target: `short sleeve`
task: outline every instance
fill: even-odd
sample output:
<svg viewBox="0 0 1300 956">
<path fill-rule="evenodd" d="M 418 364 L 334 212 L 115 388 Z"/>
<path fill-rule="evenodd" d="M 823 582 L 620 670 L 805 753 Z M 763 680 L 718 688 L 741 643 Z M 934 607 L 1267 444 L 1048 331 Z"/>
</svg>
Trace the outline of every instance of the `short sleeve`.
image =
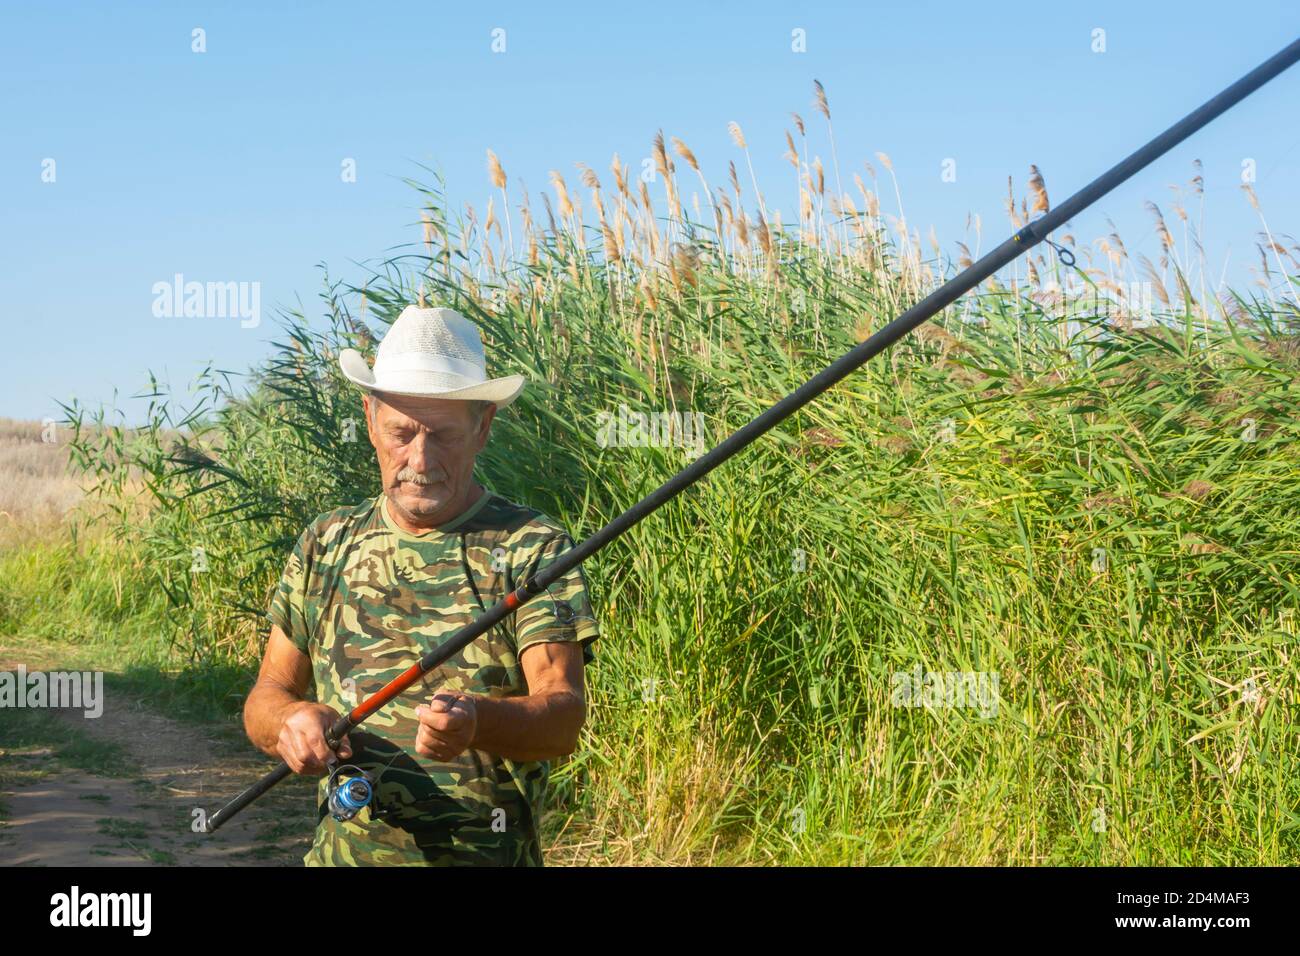
<svg viewBox="0 0 1300 956">
<path fill-rule="evenodd" d="M 516 651 L 520 655 L 532 644 L 554 642 L 576 642 L 582 646 L 584 663 L 589 663 L 595 658 L 591 645 L 600 634 L 581 566 L 572 569 L 515 612 Z M 518 557 L 524 559 L 524 566 L 515 571 L 516 584 L 525 582 L 538 574 L 574 546 L 572 539 L 564 532 L 558 532 L 540 542 L 536 549 Z"/>
<path fill-rule="evenodd" d="M 279 628 L 299 650 L 305 654 L 309 653 L 310 631 L 306 617 L 306 596 L 308 592 L 308 577 L 312 564 L 312 554 L 315 538 L 310 528 L 301 534 L 287 561 L 281 578 L 272 597 L 268 613 L 271 623 Z"/>
</svg>

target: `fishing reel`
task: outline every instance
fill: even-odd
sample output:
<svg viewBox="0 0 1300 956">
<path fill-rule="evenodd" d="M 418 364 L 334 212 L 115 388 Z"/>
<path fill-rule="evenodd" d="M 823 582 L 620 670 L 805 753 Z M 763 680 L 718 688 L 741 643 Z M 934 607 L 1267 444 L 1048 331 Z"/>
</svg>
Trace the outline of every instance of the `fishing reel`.
<svg viewBox="0 0 1300 956">
<path fill-rule="evenodd" d="M 339 764 L 334 766 L 329 775 L 326 785 L 328 810 L 335 821 L 344 822 L 352 819 L 373 802 L 375 791 L 375 777 L 358 767 L 350 764 Z"/>
</svg>

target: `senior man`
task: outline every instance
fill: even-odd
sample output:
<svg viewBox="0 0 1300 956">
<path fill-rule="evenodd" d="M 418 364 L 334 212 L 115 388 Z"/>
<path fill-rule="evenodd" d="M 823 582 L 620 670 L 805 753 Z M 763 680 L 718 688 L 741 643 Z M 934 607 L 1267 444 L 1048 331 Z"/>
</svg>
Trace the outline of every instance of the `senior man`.
<svg viewBox="0 0 1300 956">
<path fill-rule="evenodd" d="M 574 751 L 585 717 L 584 670 L 598 632 L 580 569 L 575 569 L 382 709 L 340 743 L 336 757 L 374 780 L 374 801 L 351 820 L 336 820 L 327 806 L 327 773 L 337 765 L 324 737 L 330 724 L 574 545 L 562 527 L 544 515 L 486 490 L 472 477 L 477 454 L 486 446 L 496 412 L 510 404 L 525 386 L 523 375 L 488 380 L 478 328 L 453 310 L 407 307 L 394 322 L 379 345 L 373 370 L 350 348 L 339 355 L 344 374 L 362 389 L 368 435 L 376 453 L 383 490 L 374 498 L 318 516 L 300 535 L 270 606 L 271 631 L 259 676 L 243 711 L 248 736 L 263 752 L 282 758 L 296 773 L 320 775 L 318 823 L 307 865 L 542 865 L 538 826 L 551 759 Z"/>
</svg>

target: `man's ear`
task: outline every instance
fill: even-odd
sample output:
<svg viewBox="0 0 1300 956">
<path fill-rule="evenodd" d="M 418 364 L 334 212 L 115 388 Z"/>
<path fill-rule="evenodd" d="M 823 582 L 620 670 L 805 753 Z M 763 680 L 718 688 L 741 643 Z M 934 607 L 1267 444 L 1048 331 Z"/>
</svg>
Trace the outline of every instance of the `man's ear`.
<svg viewBox="0 0 1300 956">
<path fill-rule="evenodd" d="M 378 401 L 372 393 L 364 393 L 363 398 L 363 403 L 367 432 L 372 447 L 377 448 L 376 437 Z"/>
<path fill-rule="evenodd" d="M 485 447 L 490 433 L 491 425 L 497 411 L 497 406 L 490 403 L 484 411 L 478 428 L 477 441 L 477 447 L 476 451 L 480 451 Z"/>
</svg>

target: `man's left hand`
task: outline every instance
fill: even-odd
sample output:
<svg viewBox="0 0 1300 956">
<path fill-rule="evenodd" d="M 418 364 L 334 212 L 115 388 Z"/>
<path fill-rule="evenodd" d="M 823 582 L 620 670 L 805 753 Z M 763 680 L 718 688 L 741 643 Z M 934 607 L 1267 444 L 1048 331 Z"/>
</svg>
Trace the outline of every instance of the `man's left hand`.
<svg viewBox="0 0 1300 956">
<path fill-rule="evenodd" d="M 454 759 L 466 750 L 474 738 L 477 728 L 477 712 L 473 696 L 457 693 L 441 693 L 434 696 L 430 704 L 417 707 L 416 712 L 420 724 L 416 739 L 416 751 L 420 756 L 445 762 Z"/>
</svg>

